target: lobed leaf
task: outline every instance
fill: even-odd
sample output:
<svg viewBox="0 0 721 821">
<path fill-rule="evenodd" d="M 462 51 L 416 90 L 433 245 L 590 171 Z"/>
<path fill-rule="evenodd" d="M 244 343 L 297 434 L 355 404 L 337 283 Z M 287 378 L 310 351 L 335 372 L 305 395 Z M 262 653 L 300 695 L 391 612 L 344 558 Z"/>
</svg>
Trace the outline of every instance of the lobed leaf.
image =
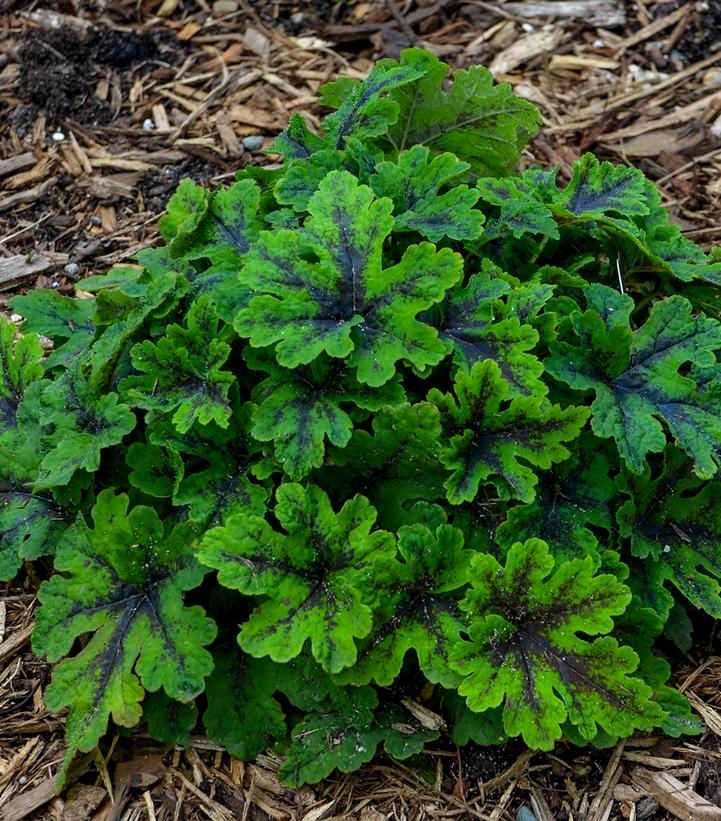
<svg viewBox="0 0 721 821">
<path fill-rule="evenodd" d="M 383 531 L 370 531 L 377 515 L 366 499 L 359 495 L 347 501 L 339 513 L 334 513 L 327 495 L 317 487 L 286 484 L 277 489 L 275 515 L 285 533 L 276 531 L 262 517 L 239 514 L 231 517 L 225 526 L 208 531 L 203 538 L 198 556 L 203 563 L 218 570 L 220 584 L 245 594 L 264 597 L 241 629 L 239 642 L 244 651 L 256 657 L 269 656 L 275 662 L 285 662 L 298 655 L 309 638 L 313 655 L 326 671 L 335 673 L 353 663 L 356 657 L 354 638 L 366 636 L 371 628 L 371 608 L 364 602 L 365 580 L 381 555 L 392 555 L 394 548 L 393 536 Z"/>
<path fill-rule="evenodd" d="M 111 392 L 101 393 L 90 386 L 77 361 L 70 365 L 61 378 L 45 386 L 42 394 L 34 398 L 39 406 L 37 411 L 46 430 L 42 449 L 44 453 L 37 476 L 31 485 L 38 491 L 68 484 L 80 469 L 92 473 L 98 470 L 102 451 L 119 443 L 136 425 L 137 419 L 127 405 L 118 402 L 118 395 Z"/>
<path fill-rule="evenodd" d="M 162 688 L 169 697 L 187 703 L 203 690 L 204 680 L 212 668 L 212 656 L 203 648 L 214 639 L 215 626 L 199 607 L 185 607 L 182 594 L 199 585 L 205 572 L 192 556 L 189 529 L 183 525 L 166 531 L 154 510 L 145 506 L 128 510 L 128 497 L 108 489 L 101 492 L 92 511 L 93 528 L 81 516 L 67 532 L 56 553 L 56 575 L 42 585 L 39 596 L 41 603 L 32 648 L 53 663 L 65 657 L 54 669 L 53 679 L 45 694 L 45 703 L 51 711 L 70 707 L 66 733 L 68 745 L 65 767 L 76 750 L 92 750 L 106 729 L 110 715 L 117 725 L 132 727 L 140 721 L 142 693 Z M 76 638 L 89 634 L 89 641 L 71 655 Z"/>
<path fill-rule="evenodd" d="M 32 332 L 48 337 L 54 341 L 54 350 L 46 359 L 44 365 L 46 369 L 61 366 L 67 367 L 70 362 L 86 352 L 95 333 L 93 318 L 95 310 L 95 299 L 82 300 L 69 298 L 49 289 L 38 289 L 11 298 L 12 309 L 24 317 L 23 333 Z"/>
<path fill-rule="evenodd" d="M 404 393 L 397 381 L 389 381 L 379 388 L 373 389 L 358 382 L 354 374 L 320 359 L 309 368 L 291 370 L 280 367 L 271 360 L 258 365 L 270 375 L 254 389 L 253 398 L 259 404 L 253 415 L 252 436 L 260 442 L 274 441 L 275 457 L 285 474 L 296 481 L 323 464 L 326 438 L 330 444 L 343 448 L 349 443 L 353 429 L 353 421 L 342 405 L 351 405 L 368 410 L 379 410 L 383 405 L 396 406 L 404 401 Z"/>
<path fill-rule="evenodd" d="M 354 667 L 340 673 L 335 679 L 342 683 L 366 684 L 371 681 L 384 686 L 390 685 L 399 674 L 406 654 L 411 650 L 415 651 L 422 672 L 429 681 L 451 688 L 459 683 L 458 675 L 449 667 L 448 652 L 458 641 L 465 626 L 454 594 L 468 582 L 471 551 L 463 550 L 463 533 L 444 523 L 433 529 L 421 523 L 401 527 L 398 532 L 398 549 L 402 562 L 393 561 L 379 566 L 374 584 L 382 589 L 374 630 L 363 644 Z"/>
<path fill-rule="evenodd" d="M 227 333 L 221 332 L 217 314 L 209 297 L 203 296 L 187 311 L 186 328 L 176 325 L 169 326 L 166 334 L 155 343 L 148 340 L 136 344 L 131 352 L 134 367 L 142 375 L 126 377 L 120 384 L 121 395 L 133 406 L 148 409 L 151 420 L 161 414 L 173 412 L 173 422 L 180 433 L 187 432 L 196 420 L 202 425 L 214 421 L 222 427 L 228 427 L 231 412 L 228 395 L 235 376 L 222 368 L 231 352 Z"/>
<path fill-rule="evenodd" d="M 234 325 L 239 334 L 248 338 L 254 347 L 274 345 L 278 363 L 290 369 L 310 362 L 321 354 L 344 359 L 356 369 L 359 382 L 380 387 L 395 374 L 397 360 L 406 359 L 421 370 L 443 358 L 443 347 L 432 328 L 416 320 L 415 315 L 441 299 L 445 290 L 461 275 L 461 258 L 448 249 L 437 251 L 428 243 L 408 247 L 399 264 L 383 269 L 382 246 L 393 225 L 390 200 L 374 199 L 372 191 L 346 172 L 337 171 L 327 175 L 307 206 L 310 214 L 302 229 L 292 231 L 262 232 L 256 248 L 249 253 L 241 276 L 258 294 L 237 316 Z"/>
<path fill-rule="evenodd" d="M 535 539 L 512 545 L 503 567 L 490 554 L 477 554 L 472 561 L 472 588 L 460 606 L 470 614 L 469 641 L 459 642 L 451 657 L 455 669 L 465 677 L 457 690 L 478 713 L 503 705 L 503 725 L 508 736 L 522 735 L 528 746 L 549 750 L 560 737 L 562 725 L 568 720 L 584 740 L 592 740 L 601 730 L 616 736 L 627 736 L 635 729 L 649 729 L 660 720 L 664 712 L 650 700 L 651 690 L 641 679 L 631 676 L 639 662 L 635 653 L 609 636 L 589 640 L 578 635 L 594 636 L 610 632 L 613 626 L 612 617 L 622 614 L 630 599 L 630 592 L 611 575 L 594 575 L 593 559 L 575 559 L 556 566 L 545 542 Z"/>
<path fill-rule="evenodd" d="M 252 760 L 268 749 L 276 739 L 285 735 L 286 729 L 284 713 L 279 703 L 273 696 L 283 675 L 283 669 L 267 659 L 254 659 L 231 648 L 214 653 L 214 669 L 206 683 L 208 705 L 203 717 L 204 725 L 209 738 L 223 745 L 230 755 L 241 760 Z"/>
<path fill-rule="evenodd" d="M 446 88 L 448 67 L 432 54 L 418 49 L 407 49 L 401 53 L 398 65 L 402 67 L 415 67 L 423 75 L 416 81 L 393 90 L 390 95 L 401 111 L 388 134 L 391 143 L 398 152 L 415 145 L 427 145 L 434 151 L 451 152 L 478 172 L 502 175 L 514 167 L 524 146 L 541 121 L 535 107 L 513 96 L 509 84 L 495 85 L 489 70 L 479 66 L 457 71 L 451 84 Z M 381 65 L 393 65 L 396 61 L 384 60 Z"/>
<path fill-rule="evenodd" d="M 541 379 L 543 364 L 532 352 L 539 339 L 538 332 L 530 325 L 523 322 L 523 313 L 501 303 L 500 299 L 511 291 L 509 283 L 500 277 L 500 269 L 484 259 L 481 272 L 471 276 L 465 285 L 451 288 L 438 309 L 426 313 L 423 317 L 438 330 L 439 337 L 446 345 L 448 351 L 453 352 L 455 361 L 463 370 L 470 370 L 477 361 L 494 360 L 500 368 L 503 378 L 508 382 L 511 395 L 545 395 L 547 388 Z"/>
<path fill-rule="evenodd" d="M 490 479 L 502 499 L 519 499 L 528 503 L 534 499 L 538 476 L 526 463 L 545 470 L 568 457 L 569 451 L 560 443 L 577 438 L 588 416 L 586 408 L 551 406 L 541 397 L 516 397 L 504 408 L 509 392 L 508 383 L 502 378 L 500 368 L 492 359 L 476 362 L 468 373 L 460 372 L 455 376 L 454 395 L 444 394 L 434 388 L 428 394 L 428 400 L 440 410 L 442 423 L 448 432 L 442 437 L 441 461 L 453 473 L 445 482 L 448 500 L 453 504 L 474 500 L 482 482 Z"/>
<path fill-rule="evenodd" d="M 714 351 L 721 348 L 721 325 L 713 319 L 693 317 L 690 302 L 679 296 L 655 304 L 643 326 L 633 332 L 627 322 L 633 301 L 602 285 L 590 285 L 587 292 L 588 308 L 583 314 L 579 310 L 571 317 L 577 344 L 559 342 L 551 344 L 551 356 L 544 364 L 552 375 L 577 390 L 594 390 L 596 398 L 591 407 L 593 432 L 602 438 L 613 438 L 626 465 L 635 473 L 644 473 L 647 454 L 663 451 L 668 439 L 662 420 L 673 438 L 694 461 L 694 472 L 707 479 L 718 471 L 721 440 L 721 418 L 715 393 L 701 391 L 693 379 L 679 372 L 691 363 L 701 370 L 715 365 Z"/>
<path fill-rule="evenodd" d="M 473 207 L 479 198 L 479 192 L 473 190 L 464 184 L 458 184 L 457 178 L 470 168 L 469 163 L 461 162 L 452 154 L 446 153 L 436 156 L 430 161 L 430 150 L 427 146 L 418 145 L 400 153 L 394 162 L 381 162 L 376 167 L 376 173 L 370 178 L 370 184 L 377 197 L 388 197 L 393 201 L 395 218 L 394 229 L 416 231 L 435 243 L 445 236 L 457 240 L 475 240 L 482 232 L 483 214 Z M 449 190 L 439 193 L 444 186 L 451 186 Z"/>
<path fill-rule="evenodd" d="M 653 586 L 646 591 L 647 585 L 643 585 L 642 595 L 664 622 L 668 619 L 673 600 L 665 587 L 669 582 L 695 607 L 706 611 L 715 618 L 721 618 L 721 486 L 717 481 L 705 482 L 690 474 L 688 459 L 677 449 L 668 449 L 665 454 L 663 473 L 654 478 L 648 468 L 639 477 L 628 472 L 619 478 L 619 488 L 630 497 L 619 510 L 618 517 L 622 535 L 630 540 L 631 554 L 642 561 Z"/>
</svg>

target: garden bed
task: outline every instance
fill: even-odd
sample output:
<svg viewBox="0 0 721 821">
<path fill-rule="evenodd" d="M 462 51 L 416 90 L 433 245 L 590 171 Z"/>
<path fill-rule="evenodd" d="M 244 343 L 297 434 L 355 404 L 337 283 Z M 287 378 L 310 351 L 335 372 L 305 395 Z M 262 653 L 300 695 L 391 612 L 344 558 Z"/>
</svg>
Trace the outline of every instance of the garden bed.
<svg viewBox="0 0 721 821">
<path fill-rule="evenodd" d="M 689 237 L 709 246 L 718 238 L 721 88 L 719 43 L 713 42 L 714 12 L 689 4 L 627 5 L 591 0 L 562 6 L 571 16 L 546 17 L 549 3 L 438 3 L 413 5 L 357 3 L 348 7 L 281 3 L 253 4 L 213 19 L 204 2 L 164 3 L 168 17 L 154 17 L 160 3 L 109 3 L 104 13 L 82 11 L 70 2 L 9 4 L 0 77 L 0 100 L 9 112 L 0 128 L 0 226 L 4 259 L 0 258 L 0 287 L 4 298 L 23 289 L 50 286 L 70 295 L 86 274 L 102 272 L 156 241 L 155 222 L 181 177 L 211 184 L 232 178 L 234 168 L 261 160 L 258 135 L 266 144 L 296 110 L 314 119 L 316 88 L 341 73 L 365 76 L 374 57 L 394 54 L 410 42 L 430 48 L 458 67 L 482 61 L 543 110 L 547 127 L 525 152 L 524 163 L 559 163 L 562 177 L 583 150 L 640 166 L 658 184 L 673 215 Z M 291 793 L 278 784 L 273 757 L 244 766 L 204 739 L 195 739 L 187 750 L 170 751 L 140 737 L 111 739 L 103 754 L 80 759 L 67 797 L 53 799 L 53 774 L 62 754 L 62 720 L 46 713 L 41 700 L 48 671 L 28 653 L 38 569 L 0 593 L 0 818 L 333 818 L 504 818 L 527 804 L 538 818 L 609 818 L 714 817 L 721 764 L 717 645 L 714 635 L 678 667 L 677 680 L 691 695 L 710 731 L 702 740 L 635 739 L 603 753 L 562 746 L 553 754 L 528 754 L 521 745 L 431 752 L 423 772 L 381 760 L 356 774 Z"/>
</svg>

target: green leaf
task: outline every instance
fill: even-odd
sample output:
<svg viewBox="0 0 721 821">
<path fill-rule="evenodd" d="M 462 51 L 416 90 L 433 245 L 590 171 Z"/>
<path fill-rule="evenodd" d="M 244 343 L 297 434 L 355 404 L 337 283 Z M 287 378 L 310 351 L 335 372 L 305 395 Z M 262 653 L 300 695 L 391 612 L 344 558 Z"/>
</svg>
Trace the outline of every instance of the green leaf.
<svg viewBox="0 0 721 821">
<path fill-rule="evenodd" d="M 351 137 L 357 142 L 362 142 L 370 138 L 385 134 L 398 117 L 398 105 L 384 93 L 403 87 L 423 76 L 425 67 L 414 65 L 399 65 L 391 61 L 379 61 L 364 80 L 353 84 L 344 82 L 342 96 L 332 94 L 327 85 L 321 88 L 326 104 L 336 100 L 340 103 L 336 111 L 324 119 L 324 146 L 339 149 L 345 148 L 346 140 Z"/>
<path fill-rule="evenodd" d="M 560 204 L 570 213 L 580 217 L 604 217 L 613 212 L 625 217 L 649 214 L 649 209 L 646 200 L 646 180 L 642 172 L 637 169 L 605 162 L 601 163 L 592 153 L 586 153 L 572 166 L 572 177 L 559 199 Z"/>
<path fill-rule="evenodd" d="M 671 584 L 694 606 L 707 612 L 715 618 L 721 618 L 721 485 L 717 481 L 705 482 L 690 474 L 688 459 L 679 451 L 670 448 L 666 453 L 663 473 L 654 478 L 648 468 L 641 477 L 626 473 L 619 478 L 619 487 L 630 497 L 621 508 L 618 515 L 622 535 L 630 540 L 631 552 L 647 566 L 659 591 L 662 585 Z M 663 620 L 667 620 L 673 599 L 666 594 L 663 605 L 654 607 Z"/>
<path fill-rule="evenodd" d="M 550 406 L 542 397 L 516 397 L 506 406 L 509 388 L 497 364 L 490 360 L 476 362 L 469 373 L 459 372 L 455 379 L 455 397 L 432 388 L 427 398 L 440 410 L 442 423 L 452 432 L 443 437 L 440 458 L 444 465 L 454 473 L 445 482 L 448 500 L 453 504 L 474 500 L 482 482 L 490 479 L 502 499 L 519 499 L 528 503 L 534 500 L 538 476 L 526 463 L 545 470 L 568 457 L 569 451 L 560 443 L 576 438 L 588 417 L 588 409 L 571 407 L 564 409 L 557 405 Z"/>
<path fill-rule="evenodd" d="M 119 361 L 130 345 L 132 340 L 149 318 L 158 313 L 163 313 L 166 308 L 178 295 L 178 276 L 174 273 L 170 272 L 153 278 L 149 283 L 139 284 L 137 294 L 133 288 L 134 305 L 123 319 L 118 319 L 105 328 L 90 350 L 90 382 L 94 387 L 104 388 L 112 383 Z"/>
<path fill-rule="evenodd" d="M 589 556 L 600 562 L 599 543 L 595 529 L 601 529 L 610 534 L 614 530 L 612 504 L 617 495 L 616 483 L 610 474 L 616 467 L 616 460 L 605 445 L 589 432 L 584 432 L 577 442 L 571 458 L 553 468 L 538 488 L 534 503 L 514 506 L 508 511 L 506 519 L 497 529 L 495 537 L 499 545 L 507 549 L 516 541 L 537 537 L 552 544 L 555 559 L 568 559 Z"/>
<path fill-rule="evenodd" d="M 336 769 L 342 772 L 350 772 L 359 768 L 362 764 L 372 760 L 379 744 L 384 741 L 386 750 L 396 758 L 402 759 L 421 752 L 426 743 L 437 738 L 438 732 L 424 729 L 407 714 L 377 708 L 378 698 L 371 687 L 353 689 L 326 712 L 308 715 L 293 728 L 292 743 L 287 757 L 278 774 L 283 784 L 295 788 L 307 783 L 318 783 Z"/>
<path fill-rule="evenodd" d="M 134 367 L 143 375 L 126 377 L 120 384 L 121 395 L 135 407 L 144 408 L 151 412 L 150 420 L 165 412 L 173 412 L 173 421 L 179 432 L 187 432 L 196 420 L 203 424 L 214 421 L 222 427 L 227 427 L 231 413 L 228 392 L 236 377 L 222 368 L 230 353 L 229 334 L 220 330 L 218 317 L 209 297 L 205 296 L 193 304 L 186 317 L 187 329 L 175 324 L 169 326 L 166 334 L 155 343 L 146 340 L 135 345 L 131 353 Z"/>
<path fill-rule="evenodd" d="M 173 252 L 189 260 L 208 259 L 213 265 L 229 267 L 240 266 L 244 256 L 256 240 L 261 223 L 258 214 L 260 199 L 260 190 L 254 181 L 245 179 L 235 183 L 231 186 L 220 188 L 206 197 L 207 203 L 204 208 L 202 218 L 192 231 L 183 228 L 171 245 Z"/>
<path fill-rule="evenodd" d="M 187 432 L 180 434 L 168 418 L 154 423 L 149 435 L 152 444 L 184 455 L 184 468 L 183 477 L 173 497 L 173 505 L 187 508 L 187 517 L 202 530 L 224 523 L 235 513 L 264 514 L 267 490 L 252 480 L 263 460 L 259 444 L 253 441 L 249 434 L 253 408 L 248 402 L 238 407 L 234 407 L 230 425 L 224 429 L 212 422 L 203 426 L 197 423 Z"/>
<path fill-rule="evenodd" d="M 255 659 L 235 650 L 220 650 L 214 654 L 214 669 L 206 684 L 207 707 L 203 719 L 207 734 L 213 740 L 223 745 L 230 755 L 244 761 L 250 760 L 269 749 L 275 740 L 286 733 L 285 717 L 279 703 L 272 695 L 279 687 L 284 674 L 284 668 L 266 659 Z"/>
<path fill-rule="evenodd" d="M 502 236 L 509 231 L 515 238 L 520 238 L 529 233 L 556 239 L 560 237 L 558 227 L 551 211 L 546 204 L 538 200 L 537 194 L 525 180 L 508 177 L 500 178 L 490 177 L 477 180 L 477 188 L 484 201 L 500 209 L 498 216 L 488 225 L 491 236 Z"/>
<path fill-rule="evenodd" d="M 274 191 L 277 201 L 282 204 L 290 206 L 297 212 L 306 211 L 310 200 L 328 173 L 335 170 L 343 169 L 346 165 L 343 152 L 332 149 L 323 149 L 315 152 L 306 160 L 296 162 L 291 164 L 284 175 L 277 184 Z"/>
<path fill-rule="evenodd" d="M 472 275 L 465 286 L 456 286 L 449 290 L 440 308 L 425 314 L 424 318 L 436 327 L 440 338 L 452 352 L 459 367 L 468 371 L 477 361 L 492 360 L 498 364 L 504 379 L 508 382 L 511 395 L 545 395 L 547 389 L 541 379 L 543 368 L 541 361 L 531 353 L 539 339 L 538 332 L 528 324 L 524 324 L 518 315 L 512 315 L 510 309 L 500 303 L 500 299 L 510 291 L 509 283 L 499 278 L 500 269 L 484 259 L 482 272 Z"/>
<path fill-rule="evenodd" d="M 203 648 L 214 639 L 215 627 L 199 607 L 185 607 L 182 594 L 199 585 L 205 572 L 192 557 L 188 527 L 180 526 L 166 532 L 155 511 L 143 506 L 128 511 L 128 497 L 108 489 L 101 492 L 93 509 L 93 528 L 81 518 L 68 530 L 56 553 L 56 574 L 41 586 L 37 625 L 33 638 L 33 650 L 54 662 L 67 657 L 54 667 L 53 680 L 44 695 L 46 706 L 55 712 L 69 706 L 66 736 L 68 744 L 67 764 L 76 750 L 88 751 L 94 748 L 105 731 L 110 715 L 117 725 L 132 727 L 139 723 L 144 690 L 152 692 L 162 688 L 169 697 L 187 703 L 203 690 L 204 680 L 212 668 L 212 656 Z M 90 634 L 89 640 L 70 656 L 76 638 Z"/>
<path fill-rule="evenodd" d="M 693 317 L 689 301 L 677 296 L 655 304 L 643 326 L 632 332 L 627 322 L 633 300 L 596 283 L 587 289 L 589 306 L 585 313 L 576 312 L 571 318 L 578 344 L 560 342 L 551 344 L 551 357 L 545 361 L 546 368 L 555 377 L 577 390 L 594 390 L 596 398 L 591 407 L 593 431 L 601 438 L 614 438 L 626 465 L 635 473 L 644 473 L 647 454 L 664 450 L 668 438 L 662 419 L 673 439 L 692 457 L 696 474 L 707 479 L 716 473 L 720 464 L 721 422 L 718 400 L 713 392 L 701 392 L 693 379 L 678 372 L 690 362 L 700 370 L 716 364 L 714 351 L 721 348 L 721 325 L 713 319 Z"/>
<path fill-rule="evenodd" d="M 131 485 L 147 495 L 160 498 L 169 497 L 176 493 L 183 474 L 183 463 L 179 454 L 171 448 L 164 448 L 149 444 L 136 442 L 129 447 L 126 458 L 127 464 L 133 469 L 128 478 Z"/>
<path fill-rule="evenodd" d="M 371 630 L 371 608 L 363 602 L 365 581 L 380 555 L 393 555 L 394 537 L 383 531 L 370 532 L 377 515 L 363 496 L 357 496 L 347 501 L 339 513 L 334 513 L 326 494 L 314 486 L 304 488 L 296 484 L 285 484 L 278 488 L 275 515 L 285 534 L 273 529 L 262 517 L 239 514 L 231 517 L 225 526 L 206 532 L 198 556 L 203 563 L 218 570 L 220 584 L 248 595 L 265 596 L 242 627 L 239 637 L 241 648 L 255 657 L 269 655 L 273 661 L 284 662 L 298 655 L 309 638 L 313 655 L 326 671 L 336 672 L 354 663 L 357 654 L 353 638 L 366 636 Z"/>
<path fill-rule="evenodd" d="M 372 434 L 364 430 L 356 429 L 345 449 L 331 449 L 330 456 L 331 468 L 326 468 L 326 476 L 333 490 L 339 488 L 360 488 L 378 510 L 381 526 L 394 530 L 406 521 L 408 503 L 421 499 L 431 501 L 442 496 L 442 483 L 446 474 L 438 458 L 438 440 L 441 433 L 438 410 L 427 402 L 380 410 L 372 420 Z"/>
<path fill-rule="evenodd" d="M 276 137 L 268 148 L 267 152 L 281 155 L 288 160 L 308 160 L 324 146 L 322 139 L 309 130 L 307 122 L 303 116 L 297 113 L 291 116 L 289 124 L 283 132 Z"/>
<path fill-rule="evenodd" d="M 479 173 L 505 174 L 517 164 L 522 149 L 541 122 L 536 108 L 529 103 L 514 96 L 508 84 L 495 85 L 489 70 L 479 66 L 457 71 L 451 84 L 446 89 L 447 66 L 432 54 L 418 49 L 409 49 L 401 52 L 400 67 L 415 67 L 424 73 L 422 79 L 392 91 L 390 97 L 400 108 L 400 115 L 388 134 L 391 142 L 398 152 L 415 145 L 428 145 L 436 152 L 449 151 L 468 163 Z M 381 61 L 390 65 L 393 61 Z"/>
<path fill-rule="evenodd" d="M 382 245 L 392 229 L 391 204 L 386 198 L 378 200 L 348 172 L 337 171 L 327 175 L 307 206 L 311 215 L 299 231 L 262 232 L 256 247 L 249 253 L 240 277 L 259 294 L 236 316 L 235 329 L 256 347 L 275 344 L 278 363 L 290 368 L 309 363 L 323 352 L 332 357 L 346 358 L 350 367 L 356 367 L 359 381 L 377 387 L 393 377 L 398 360 L 406 359 L 421 370 L 443 358 L 443 347 L 434 330 L 417 320 L 415 315 L 441 299 L 446 289 L 461 276 L 461 258 L 449 249 L 435 250 L 430 243 L 409 246 L 398 265 L 383 269 Z"/>
<path fill-rule="evenodd" d="M 143 702 L 143 718 L 147 722 L 149 734 L 152 738 L 165 744 L 187 746 L 191 732 L 197 724 L 198 712 L 195 702 L 183 703 L 168 697 L 162 690 L 154 693 L 147 694 Z"/>
<path fill-rule="evenodd" d="M 451 726 L 451 739 L 456 746 L 465 747 L 470 740 L 481 746 L 498 745 L 506 740 L 506 736 L 503 726 L 503 709 L 499 707 L 486 710 L 480 714 L 469 709 L 465 699 L 458 695 L 456 690 L 442 690 L 442 705 L 444 713 L 448 715 Z"/>
<path fill-rule="evenodd" d="M 101 451 L 119 443 L 135 427 L 137 419 L 127 405 L 118 402 L 117 394 L 110 392 L 102 394 L 93 389 L 88 383 L 78 363 L 73 363 L 60 379 L 47 385 L 41 397 L 43 420 L 49 431 L 45 439 L 46 453 L 42 459 L 37 479 L 32 484 L 36 490 L 48 489 L 68 484 L 79 469 L 91 473 L 97 471 L 100 465 Z"/>
<path fill-rule="evenodd" d="M 292 370 L 281 368 L 271 360 L 262 362 L 261 367 L 270 374 L 253 392 L 253 397 L 258 406 L 253 415 L 252 436 L 260 442 L 273 441 L 275 446 L 275 457 L 286 475 L 296 481 L 323 464 L 326 438 L 330 444 L 343 448 L 348 444 L 353 430 L 353 420 L 341 406 L 350 404 L 368 410 L 378 410 L 384 405 L 400 405 L 404 399 L 402 388 L 396 381 L 390 381 L 375 389 L 359 383 L 352 372 L 339 369 L 336 364 L 319 359 L 307 368 Z"/>
<path fill-rule="evenodd" d="M 159 219 L 158 226 L 162 236 L 172 251 L 182 247 L 187 238 L 198 228 L 207 211 L 210 199 L 210 194 L 208 190 L 196 184 L 190 179 L 184 179 L 180 183 L 167 205 L 167 214 Z"/>
<path fill-rule="evenodd" d="M 34 560 L 41 556 L 54 553 L 57 544 L 68 525 L 67 513 L 51 498 L 31 494 L 21 489 L 9 486 L 0 480 L 0 581 L 10 580 L 15 577 L 24 560 Z"/>
<path fill-rule="evenodd" d="M 472 587 L 461 606 L 470 614 L 469 641 L 460 642 L 451 657 L 455 668 L 465 677 L 458 690 L 473 710 L 480 712 L 503 704 L 504 729 L 509 736 L 521 735 L 532 748 L 551 749 L 561 735 L 561 725 L 568 719 L 586 741 L 593 739 L 600 729 L 616 736 L 628 736 L 636 729 L 651 729 L 664 714 L 650 699 L 651 689 L 640 679 L 632 676 L 639 659 L 629 647 L 622 647 L 608 635 L 591 641 L 578 635 L 595 636 L 611 631 L 614 617 L 624 612 L 631 593 L 611 575 L 595 575 L 592 558 L 568 560 L 555 567 L 546 542 L 534 539 L 510 547 L 504 568 L 489 554 L 476 554 L 472 563 Z"/>
<path fill-rule="evenodd" d="M 625 613 L 616 620 L 614 634 L 618 636 L 620 641 L 632 647 L 639 656 L 640 661 L 636 675 L 640 677 L 654 689 L 653 699 L 664 709 L 665 715 L 659 725 L 663 732 L 675 738 L 685 734 L 701 734 L 707 729 L 703 721 L 692 713 L 690 704 L 680 692 L 668 684 L 671 674 L 671 667 L 667 660 L 653 653 L 654 642 L 663 630 L 663 619 L 639 597 L 634 595 Z"/>
<path fill-rule="evenodd" d="M 355 665 L 337 676 L 336 680 L 342 683 L 366 684 L 372 681 L 382 686 L 390 685 L 400 672 L 406 653 L 414 649 L 424 676 L 430 681 L 448 687 L 458 686 L 459 677 L 448 665 L 448 651 L 458 642 L 465 625 L 454 594 L 468 582 L 471 551 L 463 550 L 463 534 L 456 528 L 443 523 L 433 530 L 423 524 L 402 526 L 398 532 L 398 550 L 404 562 L 381 563 L 373 584 L 382 589 L 375 628 L 361 648 Z"/>
<path fill-rule="evenodd" d="M 0 429 L 3 433 L 17 426 L 17 410 L 27 386 L 42 377 L 44 370 L 42 363 L 43 352 L 37 337 L 31 334 L 16 337 L 16 330 L 14 325 L 3 316 L 0 320 Z"/>
<path fill-rule="evenodd" d="M 476 239 L 482 233 L 483 213 L 473 208 L 479 197 L 479 192 L 469 189 L 467 185 L 459 184 L 456 179 L 470 167 L 468 163 L 459 162 L 453 154 L 447 153 L 436 156 L 429 163 L 430 153 L 429 147 L 418 145 L 399 154 L 395 162 L 381 162 L 377 167 L 377 171 L 369 183 L 378 197 L 389 197 L 394 202 L 395 230 L 414 230 L 435 243 L 445 236 L 458 240 Z M 449 186 L 450 190 L 440 193 L 444 186 Z"/>
<path fill-rule="evenodd" d="M 71 360 L 86 352 L 95 333 L 93 317 L 96 308 L 94 299 L 74 299 L 63 296 L 56 291 L 45 289 L 35 289 L 24 295 L 13 297 L 10 301 L 14 311 L 24 317 L 22 329 L 23 333 L 34 332 L 50 338 L 54 343 L 54 349 L 44 362 L 46 370 L 61 365 L 67 367 Z"/>
</svg>

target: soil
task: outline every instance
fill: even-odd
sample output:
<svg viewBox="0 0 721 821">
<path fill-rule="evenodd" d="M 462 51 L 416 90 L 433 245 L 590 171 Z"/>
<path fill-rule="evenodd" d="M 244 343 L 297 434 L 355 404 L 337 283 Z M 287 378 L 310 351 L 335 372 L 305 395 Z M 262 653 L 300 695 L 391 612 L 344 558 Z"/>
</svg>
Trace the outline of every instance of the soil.
<svg viewBox="0 0 721 821">
<path fill-rule="evenodd" d="M 24 104 L 32 107 L 30 112 L 22 111 L 22 106 L 17 108 L 14 118 L 16 125 L 30 119 L 39 109 L 51 118 L 69 115 L 83 125 L 98 125 L 110 122 L 118 115 L 109 102 L 101 99 L 95 93 L 96 85 L 112 71 L 121 71 L 120 82 L 131 83 L 134 68 L 155 62 L 167 65 L 176 62 L 177 51 L 163 45 L 158 37 L 113 29 L 93 30 L 85 37 L 70 28 L 64 26 L 40 32 L 32 31 L 23 35 L 18 51 L 20 68 L 19 95 Z"/>
</svg>

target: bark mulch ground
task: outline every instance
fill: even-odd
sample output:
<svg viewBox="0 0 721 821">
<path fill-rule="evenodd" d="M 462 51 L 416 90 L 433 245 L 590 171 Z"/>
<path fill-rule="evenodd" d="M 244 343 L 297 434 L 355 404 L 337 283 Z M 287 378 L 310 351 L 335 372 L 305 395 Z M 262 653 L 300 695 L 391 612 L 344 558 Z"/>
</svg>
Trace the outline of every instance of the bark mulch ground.
<svg viewBox="0 0 721 821">
<path fill-rule="evenodd" d="M 583 151 L 639 166 L 659 185 L 666 204 L 687 235 L 708 247 L 721 238 L 721 139 L 721 3 L 641 0 L 360 0 L 352 2 L 279 0 L 0 0 L 0 309 L 14 292 L 46 286 L 71 294 L 84 275 L 102 272 L 157 241 L 156 221 L 179 180 L 186 176 L 213 186 L 247 163 L 270 162 L 260 151 L 297 110 L 317 123 L 317 87 L 340 74 L 362 77 L 379 56 L 394 56 L 410 43 L 430 49 L 457 67 L 481 62 L 541 109 L 546 125 L 524 154 L 523 163 L 559 164 L 562 176 Z M 206 738 L 194 738 L 188 749 L 167 749 L 141 736 L 111 735 L 101 752 L 79 759 L 63 797 L 54 796 L 54 774 L 63 755 L 63 719 L 44 710 L 42 695 L 49 671 L 29 650 L 38 579 L 30 567 L 20 582 L 0 587 L 0 820 L 53 819 L 69 821 L 276 820 L 500 819 L 721 819 L 721 657 L 713 634 L 678 665 L 677 680 L 705 720 L 709 732 L 701 738 L 677 740 L 656 736 L 637 737 L 605 752 L 561 746 L 552 754 L 531 754 L 515 743 L 498 748 L 429 751 L 422 767 L 406 767 L 381 758 L 358 773 L 290 793 L 276 778 L 277 760 L 267 755 L 251 766 L 231 759 Z"/>
</svg>

